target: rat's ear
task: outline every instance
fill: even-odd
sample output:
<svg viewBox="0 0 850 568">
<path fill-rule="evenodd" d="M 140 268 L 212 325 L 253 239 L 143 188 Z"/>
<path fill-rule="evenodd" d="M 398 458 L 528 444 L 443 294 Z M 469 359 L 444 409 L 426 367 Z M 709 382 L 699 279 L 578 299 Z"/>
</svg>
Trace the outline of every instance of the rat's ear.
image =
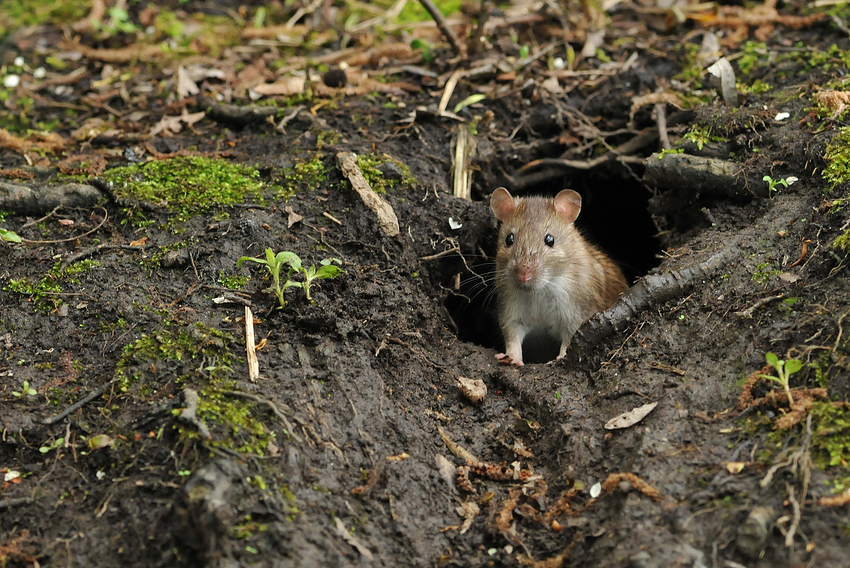
<svg viewBox="0 0 850 568">
<path fill-rule="evenodd" d="M 517 202 L 504 187 L 499 187 L 492 194 L 490 202 L 490 206 L 495 216 L 499 221 L 503 221 L 513 213 L 517 206 Z"/>
<path fill-rule="evenodd" d="M 572 190 L 566 189 L 558 193 L 554 199 L 554 207 L 559 217 L 566 223 L 573 223 L 579 215 L 581 209 L 582 201 L 581 195 Z"/>
</svg>

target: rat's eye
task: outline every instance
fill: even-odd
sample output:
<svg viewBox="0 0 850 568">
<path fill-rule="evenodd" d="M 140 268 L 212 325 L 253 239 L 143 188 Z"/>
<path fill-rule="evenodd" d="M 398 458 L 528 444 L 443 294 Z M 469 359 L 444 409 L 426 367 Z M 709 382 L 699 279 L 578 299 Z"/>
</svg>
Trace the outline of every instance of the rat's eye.
<svg viewBox="0 0 850 568">
<path fill-rule="evenodd" d="M 514 243 L 514 235 L 515 234 L 511 233 L 506 236 L 505 240 L 505 244 L 508 248 L 509 247 Z"/>
<path fill-rule="evenodd" d="M 553 247 L 555 241 L 553 236 L 549 234 L 546 234 L 544 238 L 544 243 L 549 247 Z"/>
</svg>

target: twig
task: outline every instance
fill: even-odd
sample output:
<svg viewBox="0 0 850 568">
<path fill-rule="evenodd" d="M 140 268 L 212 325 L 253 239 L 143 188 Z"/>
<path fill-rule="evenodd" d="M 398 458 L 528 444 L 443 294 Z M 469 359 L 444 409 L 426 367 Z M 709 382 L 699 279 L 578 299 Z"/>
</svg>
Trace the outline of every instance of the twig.
<svg viewBox="0 0 850 568">
<path fill-rule="evenodd" d="M 735 257 L 739 253 L 734 245 L 713 255 L 705 261 L 678 271 L 670 271 L 660 274 L 650 274 L 641 279 L 636 285 L 626 291 L 614 306 L 585 322 L 576 334 L 570 350 L 574 353 L 580 353 L 615 331 L 623 328 L 625 324 L 652 304 L 660 304 L 681 295 L 685 289 L 712 276 L 715 271 Z"/>
<path fill-rule="evenodd" d="M 665 104 L 661 103 L 657 103 L 655 106 L 656 116 L 656 120 L 660 141 L 664 150 L 668 150 L 672 148 L 671 142 L 670 142 L 667 130 L 666 119 Z"/>
<path fill-rule="evenodd" d="M 21 498 L 12 498 L 0 500 L 0 510 L 17 506 L 28 504 L 34 502 L 34 499 L 30 497 L 23 497 Z"/>
<path fill-rule="evenodd" d="M 781 293 L 775 296 L 771 296 L 761 299 L 751 306 L 745 310 L 739 311 L 734 312 L 735 315 L 744 318 L 751 318 L 755 310 L 771 302 L 782 299 L 785 296 Z"/>
<path fill-rule="evenodd" d="M 421 5 L 425 8 L 434 20 L 437 26 L 443 34 L 451 46 L 455 55 L 462 55 L 463 51 L 462 45 L 454 31 L 449 25 L 444 16 L 431 0 L 420 0 Z"/>
<path fill-rule="evenodd" d="M 259 376 L 259 368 L 255 344 L 255 337 L 253 325 L 253 315 L 249 306 L 244 306 L 246 341 L 246 349 L 247 361 L 249 372 L 249 379 L 254 383 Z"/>
<path fill-rule="evenodd" d="M 46 220 L 52 216 L 60 209 L 64 206 L 60 204 L 55 207 L 51 212 L 39 219 L 35 220 L 31 220 L 25 223 L 21 227 L 21 229 L 34 225 Z"/>
<path fill-rule="evenodd" d="M 117 249 L 126 250 L 144 250 L 145 246 L 118 245 L 105 243 L 86 248 L 66 258 L 62 262 L 61 267 L 65 268 L 78 261 L 94 255 L 103 250 Z"/>
<path fill-rule="evenodd" d="M 298 442 L 301 442 L 301 439 L 286 417 L 272 401 L 252 394 L 238 391 L 221 391 L 224 395 L 248 399 L 256 402 L 268 406 L 279 420 L 281 420 L 287 429 L 291 437 Z"/>
<path fill-rule="evenodd" d="M 366 206 L 374 212 L 378 218 L 379 225 L 383 233 L 392 238 L 400 233 L 397 216 L 391 206 L 374 192 L 358 166 L 355 154 L 350 152 L 341 152 L 336 155 L 338 164 L 343 174 L 349 181 Z"/>
<path fill-rule="evenodd" d="M 41 423 L 44 425 L 51 425 L 65 418 L 73 412 L 102 395 L 106 389 L 116 382 L 116 379 L 112 379 L 82 399 L 68 407 L 58 415 L 51 418 L 44 419 Z"/>
<path fill-rule="evenodd" d="M 446 111 L 449 102 L 458 82 L 465 74 L 465 70 L 458 69 L 452 73 L 446 83 L 438 106 L 438 110 L 440 114 L 444 113 Z"/>
<path fill-rule="evenodd" d="M 471 200 L 470 194 L 472 181 L 473 171 L 470 167 L 471 160 L 475 155 L 477 147 L 477 143 L 475 138 L 469 131 L 467 125 L 463 124 L 458 124 L 458 133 L 454 157 L 453 186 L 453 196 L 467 200 Z"/>
<path fill-rule="evenodd" d="M 96 227 L 85 233 L 70 238 L 57 240 L 34 240 L 22 239 L 22 242 L 28 244 L 54 244 L 73 241 L 93 233 L 102 227 L 108 219 L 108 212 L 104 207 L 100 207 L 104 212 L 104 218 Z"/>
<path fill-rule="evenodd" d="M 795 496 L 794 488 L 788 483 L 786 483 L 786 489 L 788 493 L 788 499 L 792 506 L 792 510 L 793 510 L 791 523 L 785 535 L 785 546 L 789 548 L 793 546 L 794 538 L 800 523 L 801 515 L 800 505 Z"/>
</svg>

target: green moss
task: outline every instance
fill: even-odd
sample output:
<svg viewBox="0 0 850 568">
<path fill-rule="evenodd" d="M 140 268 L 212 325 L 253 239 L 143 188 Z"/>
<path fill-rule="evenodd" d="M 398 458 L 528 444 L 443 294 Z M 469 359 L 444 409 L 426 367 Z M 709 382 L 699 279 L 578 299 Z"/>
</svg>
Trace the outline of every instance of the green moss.
<svg viewBox="0 0 850 568">
<path fill-rule="evenodd" d="M 29 300 L 33 303 L 34 308 L 38 311 L 46 314 L 59 307 L 64 303 L 60 296 L 63 285 L 80 285 L 78 275 L 102 264 L 92 260 L 84 260 L 73 264 L 63 270 L 60 262 L 55 263 L 52 268 L 37 281 L 25 278 L 18 280 L 10 279 L 8 285 L 3 289 L 31 296 Z"/>
<path fill-rule="evenodd" d="M 824 159 L 827 165 L 823 172 L 823 177 L 830 185 L 830 189 L 834 189 L 838 185 L 845 182 L 850 181 L 850 127 L 843 127 L 837 132 L 828 145 L 825 152 Z"/>
<path fill-rule="evenodd" d="M 275 436 L 255 414 L 257 405 L 248 400 L 227 396 L 226 392 L 235 388 L 233 365 L 235 361 L 232 351 L 233 338 L 230 334 L 198 323 L 185 326 L 180 329 L 171 329 L 178 323 L 172 320 L 166 324 L 166 328 L 144 335 L 124 348 L 116 366 L 115 377 L 121 391 L 150 402 L 161 396 L 160 389 L 173 388 L 172 383 L 180 388 L 191 387 L 199 393 L 197 415 L 210 429 L 213 438 L 207 442 L 211 446 L 257 455 L 264 455 L 268 446 Z M 196 428 L 176 423 L 174 427 L 182 439 L 199 439 Z"/>
<path fill-rule="evenodd" d="M 782 273 L 773 267 L 773 264 L 769 262 L 764 262 L 757 265 L 751 279 L 760 284 L 764 284 L 771 276 L 777 276 Z"/>
<path fill-rule="evenodd" d="M 136 200 L 156 206 L 162 206 L 174 216 L 172 222 L 183 223 L 192 216 L 215 208 L 244 202 L 251 194 L 256 199 L 261 200 L 262 183 L 258 180 L 259 172 L 254 168 L 229 163 L 225 160 L 202 157 L 178 157 L 165 160 L 131 165 L 106 171 L 101 178 L 112 183 L 117 198 Z M 136 208 L 124 209 L 128 219 L 137 225 L 141 219 Z"/>
<path fill-rule="evenodd" d="M 758 79 L 750 83 L 746 83 L 740 82 L 736 83 L 736 87 L 739 92 L 743 94 L 763 94 L 773 89 L 773 86 Z"/>
<path fill-rule="evenodd" d="M 845 476 L 850 474 L 850 409 L 844 406 L 838 406 L 826 401 L 814 403 L 810 410 L 813 418 L 812 452 L 813 462 L 822 468 L 839 468 Z"/>
<path fill-rule="evenodd" d="M 837 249 L 846 254 L 850 253 L 850 229 L 846 230 L 833 241 L 833 248 Z"/>
<path fill-rule="evenodd" d="M 87 0 L 46 0 L 36 3 L 8 1 L 0 2 L 0 38 L 14 30 L 34 25 L 69 23 L 84 17 L 89 11 L 91 2 Z"/>
<path fill-rule="evenodd" d="M 240 275 L 233 275 L 229 276 L 225 275 L 224 271 L 220 269 L 219 273 L 218 282 L 223 286 L 229 289 L 234 290 L 243 289 L 250 279 L 250 276 Z"/>
<path fill-rule="evenodd" d="M 322 160 L 324 156 L 321 152 L 317 152 L 307 161 L 299 162 L 290 167 L 286 168 L 283 172 L 285 180 L 282 185 L 271 188 L 273 197 L 278 200 L 287 200 L 293 195 L 299 191 L 307 191 L 316 189 L 327 180 L 327 173 Z"/>
<path fill-rule="evenodd" d="M 727 139 L 721 136 L 712 135 L 712 127 L 707 125 L 698 125 L 696 124 L 691 127 L 690 131 L 683 136 L 684 140 L 688 140 L 697 145 L 698 150 L 702 150 L 705 145 L 711 142 L 725 142 Z"/>
<path fill-rule="evenodd" d="M 380 194 L 385 194 L 387 191 L 396 189 L 400 187 L 408 187 L 419 184 L 415 178 L 414 178 L 409 169 L 405 164 L 387 154 L 372 153 L 357 156 L 357 164 L 366 179 L 374 191 Z M 387 177 L 380 168 L 386 164 L 393 164 L 398 167 L 401 173 L 401 179 Z"/>
</svg>

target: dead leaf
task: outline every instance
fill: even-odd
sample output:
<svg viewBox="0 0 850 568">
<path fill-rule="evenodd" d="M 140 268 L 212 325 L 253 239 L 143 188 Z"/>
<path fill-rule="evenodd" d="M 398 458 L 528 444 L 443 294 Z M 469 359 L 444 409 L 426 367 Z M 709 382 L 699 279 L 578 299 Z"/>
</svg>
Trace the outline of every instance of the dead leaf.
<svg viewBox="0 0 850 568">
<path fill-rule="evenodd" d="M 475 518 L 479 512 L 479 506 L 473 501 L 468 500 L 456 507 L 456 511 L 464 520 L 461 526 L 460 534 L 464 534 L 470 529 Z"/>
<path fill-rule="evenodd" d="M 733 475 L 739 474 L 742 471 L 746 464 L 745 462 L 726 462 L 725 466 L 728 472 Z"/>
<path fill-rule="evenodd" d="M 290 228 L 295 224 L 303 220 L 303 216 L 296 213 L 291 206 L 286 206 L 285 209 L 288 215 L 287 227 Z"/>
<path fill-rule="evenodd" d="M 140 239 L 136 240 L 135 240 L 129 243 L 130 246 L 143 246 L 147 241 L 149 237 L 146 236 Z"/>
<path fill-rule="evenodd" d="M 306 81 L 305 77 L 298 77 L 292 76 L 281 79 L 275 83 L 269 84 L 261 84 L 254 87 L 253 90 L 260 95 L 269 96 L 280 95 L 285 96 L 289 96 L 301 93 L 303 91 Z"/>
<path fill-rule="evenodd" d="M 370 561 L 374 559 L 374 557 L 370 550 L 364 545 L 353 535 L 347 530 L 344 524 L 339 517 L 335 517 L 335 532 L 342 538 L 361 553 L 365 557 Z"/>
<path fill-rule="evenodd" d="M 189 75 L 183 66 L 179 66 L 177 73 L 177 94 L 179 99 L 181 99 L 198 94 L 199 92 L 199 88 Z"/>
<path fill-rule="evenodd" d="M 627 428 L 639 422 L 653 410 L 657 406 L 658 402 L 657 401 L 633 409 L 610 420 L 605 424 L 604 428 L 608 430 Z"/>
<path fill-rule="evenodd" d="M 458 377 L 458 387 L 462 395 L 476 405 L 481 405 L 484 401 L 487 391 L 486 385 L 484 383 L 481 379 L 471 379 L 464 377 Z"/>
<path fill-rule="evenodd" d="M 99 434 L 90 438 L 87 442 L 88 445 L 91 450 L 95 450 L 110 446 L 114 443 L 114 439 L 105 434 Z"/>
</svg>

